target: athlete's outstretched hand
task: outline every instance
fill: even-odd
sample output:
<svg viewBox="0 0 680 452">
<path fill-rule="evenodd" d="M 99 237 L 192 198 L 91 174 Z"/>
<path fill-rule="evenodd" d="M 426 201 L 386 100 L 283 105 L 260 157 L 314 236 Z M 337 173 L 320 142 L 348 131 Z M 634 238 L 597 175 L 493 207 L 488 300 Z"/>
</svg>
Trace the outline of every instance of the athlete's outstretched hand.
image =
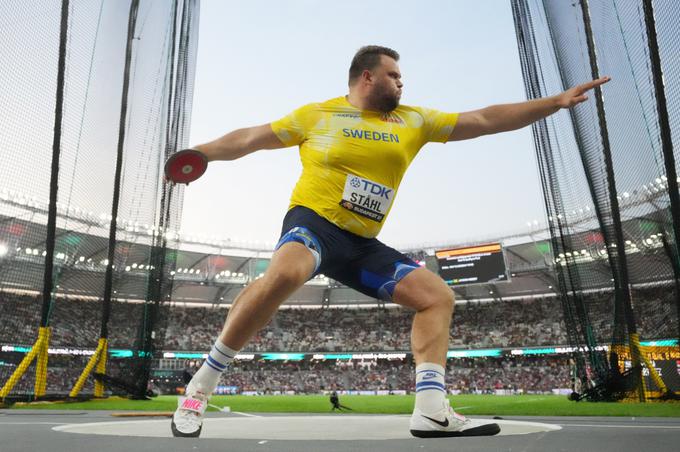
<svg viewBox="0 0 680 452">
<path fill-rule="evenodd" d="M 595 80 L 570 88 L 557 96 L 558 104 L 561 108 L 571 108 L 588 99 L 587 92 L 592 89 L 610 81 L 610 77 L 606 76 Z"/>
</svg>

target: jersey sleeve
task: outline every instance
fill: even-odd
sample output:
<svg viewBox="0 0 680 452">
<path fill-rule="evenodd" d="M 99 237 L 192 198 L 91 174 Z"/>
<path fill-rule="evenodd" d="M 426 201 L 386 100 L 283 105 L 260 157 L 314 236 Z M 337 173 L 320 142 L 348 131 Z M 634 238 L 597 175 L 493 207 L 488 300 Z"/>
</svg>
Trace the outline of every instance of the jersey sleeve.
<svg viewBox="0 0 680 452">
<path fill-rule="evenodd" d="M 423 118 L 423 134 L 424 142 L 447 142 L 453 131 L 457 122 L 459 114 L 457 113 L 445 113 L 434 109 L 424 108 L 418 108 L 418 109 Z"/>
<path fill-rule="evenodd" d="M 278 120 L 271 123 L 272 130 L 286 147 L 298 145 L 305 141 L 311 119 L 310 117 L 315 113 L 315 104 L 309 104 L 295 110 L 291 113 Z"/>
</svg>

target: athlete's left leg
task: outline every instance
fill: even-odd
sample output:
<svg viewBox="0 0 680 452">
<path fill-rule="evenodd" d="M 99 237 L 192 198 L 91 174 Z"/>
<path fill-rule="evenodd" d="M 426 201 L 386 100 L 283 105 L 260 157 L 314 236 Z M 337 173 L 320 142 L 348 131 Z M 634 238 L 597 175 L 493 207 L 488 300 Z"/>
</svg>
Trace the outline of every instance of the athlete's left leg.
<svg viewBox="0 0 680 452">
<path fill-rule="evenodd" d="M 446 396 L 445 371 L 451 321 L 455 302 L 453 292 L 440 277 L 423 267 L 412 271 L 397 282 L 392 298 L 394 302 L 417 310 L 412 325 L 411 341 L 416 367 L 416 402 L 410 424 L 410 431 L 414 436 L 421 437 L 472 436 L 497 434 L 500 430 L 498 424 L 487 424 L 474 427 L 469 420 L 453 411 Z"/>
<path fill-rule="evenodd" d="M 452 410 L 446 397 L 445 370 L 450 325 L 454 304 L 453 292 L 440 277 L 420 266 L 405 255 L 375 239 L 365 239 L 345 233 L 348 258 L 340 265 L 326 269 L 325 274 L 367 295 L 413 308 L 416 312 L 412 326 L 411 343 L 416 365 L 416 394 L 414 412 L 411 418 L 410 429 L 413 436 L 426 437 L 488 435 L 497 434 L 499 429 L 495 423 L 479 427 L 471 427 L 470 421 Z"/>
<path fill-rule="evenodd" d="M 448 348 L 450 325 L 454 307 L 454 296 L 453 292 L 440 277 L 425 268 L 421 267 L 410 272 L 397 283 L 392 298 L 395 303 L 414 309 L 416 313 L 412 324 L 411 343 L 416 366 L 425 363 L 435 363 L 443 367 L 446 367 L 446 356 Z"/>
</svg>

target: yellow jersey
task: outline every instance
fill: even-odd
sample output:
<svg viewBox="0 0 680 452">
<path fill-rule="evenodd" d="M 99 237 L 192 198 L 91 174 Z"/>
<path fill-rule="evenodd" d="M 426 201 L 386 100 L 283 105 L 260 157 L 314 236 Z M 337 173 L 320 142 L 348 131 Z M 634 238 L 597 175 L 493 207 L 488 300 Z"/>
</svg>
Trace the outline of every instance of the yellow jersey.
<svg viewBox="0 0 680 452">
<path fill-rule="evenodd" d="M 391 208 L 404 173 L 423 145 L 429 142 L 447 142 L 458 120 L 458 113 L 445 113 L 431 109 L 401 105 L 389 113 L 356 109 L 342 96 L 320 103 L 309 104 L 270 124 L 272 129 L 286 147 L 298 145 L 303 168 L 302 173 L 293 191 L 289 208 L 299 205 L 306 207 L 343 229 L 363 237 L 372 238 L 378 234 Z"/>
</svg>

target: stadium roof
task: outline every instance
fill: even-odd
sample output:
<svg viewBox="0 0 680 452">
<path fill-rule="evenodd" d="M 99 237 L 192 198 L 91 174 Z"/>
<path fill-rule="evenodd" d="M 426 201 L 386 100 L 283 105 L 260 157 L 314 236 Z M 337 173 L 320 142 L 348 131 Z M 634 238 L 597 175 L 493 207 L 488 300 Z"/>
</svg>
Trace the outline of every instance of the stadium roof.
<svg viewBox="0 0 680 452">
<path fill-rule="evenodd" d="M 557 285 L 552 268 L 570 259 L 581 261 L 581 278 L 588 282 L 583 286 L 595 289 L 611 287 L 611 272 L 602 235 L 591 231 L 593 217 L 584 217 L 580 222 L 572 220 L 572 227 L 582 231 L 569 237 L 572 250 L 554 260 L 546 230 L 496 239 L 503 244 L 509 281 L 454 287 L 458 300 L 499 300 L 511 297 L 553 296 Z M 183 237 L 169 253 L 167 260 L 174 282 L 170 300 L 182 303 L 230 304 L 243 286 L 260 276 L 268 268 L 271 249 L 242 246 L 213 238 Z M 67 210 L 69 217 L 58 222 L 55 254 L 57 295 L 101 297 L 108 252 L 108 226 L 111 218 L 87 212 L 75 213 Z M 5 290 L 42 292 L 45 246 L 45 207 L 36 202 L 1 199 L 4 215 L 0 215 L 0 288 Z M 114 297 L 125 299 L 144 299 L 151 268 L 149 264 L 153 238 L 159 232 L 146 225 L 129 224 L 119 220 L 120 227 L 114 265 Z M 643 237 L 639 243 L 629 243 L 626 250 L 632 267 L 645 268 L 660 281 L 671 279 L 672 269 L 667 268 L 667 260 L 654 257 L 664 252 L 662 237 L 647 219 L 630 219 L 623 224 L 630 237 Z M 320 275 L 295 292 L 285 304 L 291 305 L 334 305 L 373 304 L 377 301 Z M 434 253 L 435 249 L 448 248 L 443 244 L 437 247 L 403 250 L 411 257 L 437 273 L 438 267 Z M 633 283 L 647 283 L 655 281 L 636 280 L 633 272 Z M 449 244 L 450 248 L 475 243 Z M 181 238 L 175 231 L 171 239 Z"/>
</svg>

